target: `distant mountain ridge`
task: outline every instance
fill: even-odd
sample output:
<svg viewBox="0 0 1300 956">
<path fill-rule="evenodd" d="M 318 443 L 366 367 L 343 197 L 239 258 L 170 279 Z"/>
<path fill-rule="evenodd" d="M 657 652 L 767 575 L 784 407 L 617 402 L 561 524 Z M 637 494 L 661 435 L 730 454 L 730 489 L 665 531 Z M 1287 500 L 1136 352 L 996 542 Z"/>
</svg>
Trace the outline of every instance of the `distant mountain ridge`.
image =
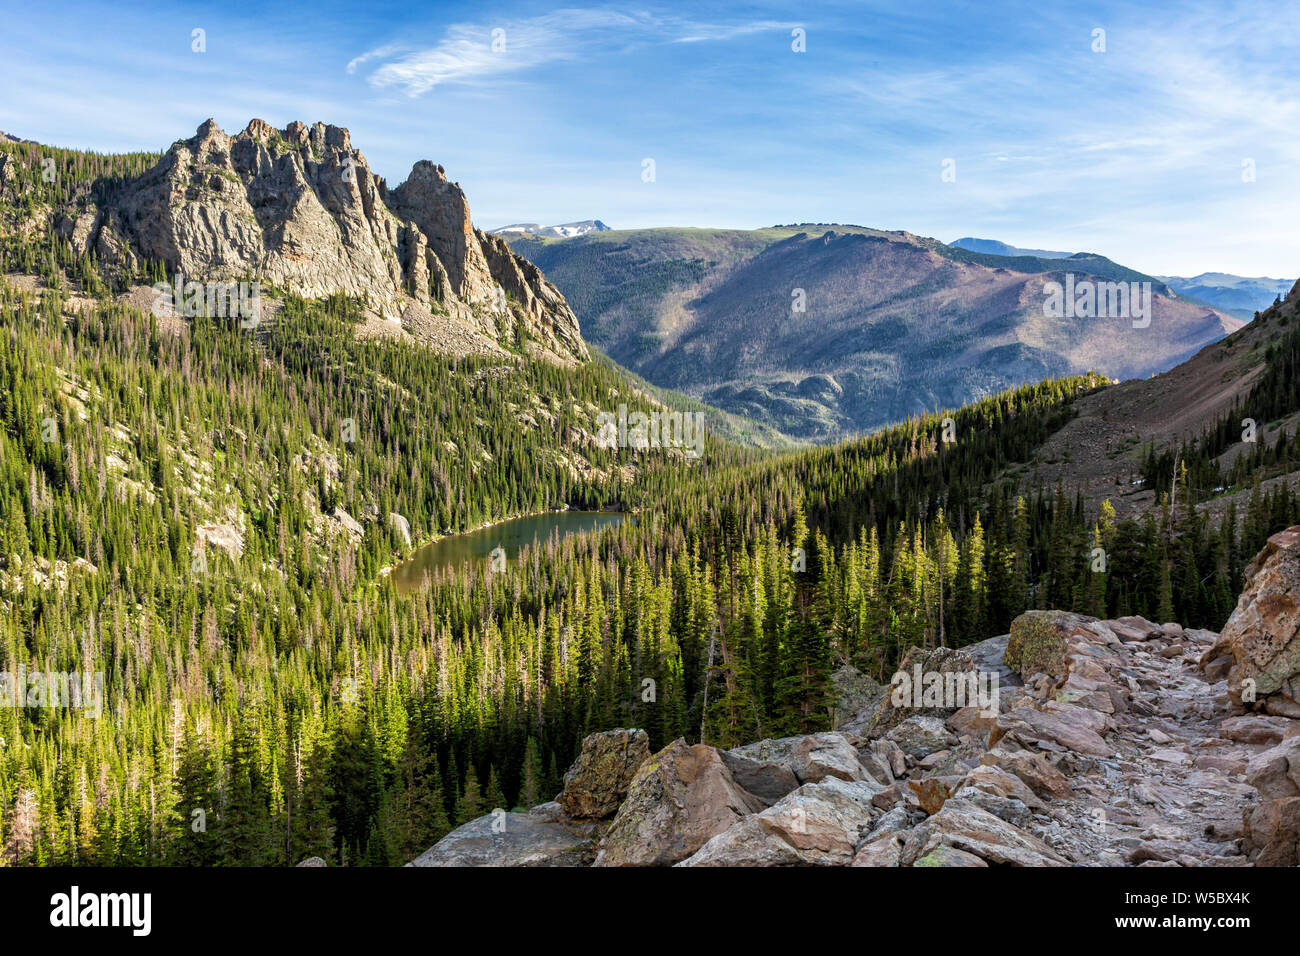
<svg viewBox="0 0 1300 956">
<path fill-rule="evenodd" d="M 1225 311 L 1236 318 L 1248 321 L 1256 313 L 1269 307 L 1280 297 L 1286 297 L 1295 279 L 1252 278 L 1217 272 L 1206 272 L 1194 277 L 1153 276 L 1179 294 L 1208 304 Z M 988 255 L 1008 257 L 1030 257 L 1042 259 L 1074 258 L 1084 254 L 1021 248 L 996 240 L 967 237 L 948 243 L 951 247 Z"/>
<path fill-rule="evenodd" d="M 829 441 L 940 408 L 950 408 L 1041 378 L 1093 370 L 1117 378 L 1144 377 L 1172 367 L 1243 324 L 1225 313 L 1185 298 L 1161 281 L 1094 254 L 1073 254 L 1068 260 L 995 256 L 907 233 L 841 225 L 799 224 L 756 230 L 660 229 L 611 231 L 568 239 L 512 236 L 513 249 L 537 263 L 567 295 L 587 340 L 651 382 L 770 425 L 800 440 Z M 1051 319 L 1043 308 L 1050 282 L 1064 283 L 1068 274 L 1089 282 L 1151 282 L 1153 316 L 1149 328 L 1135 328 L 1129 318 Z"/>
<path fill-rule="evenodd" d="M 1207 272 L 1194 277 L 1165 276 L 1160 278 L 1182 294 L 1202 300 L 1222 309 L 1239 318 L 1249 319 L 1256 313 L 1267 309 L 1279 299 L 1287 296 L 1296 280 L 1261 277 L 1251 278 L 1216 272 Z"/>
<path fill-rule="evenodd" d="M 966 237 L 952 241 L 949 245 L 975 252 L 1005 256 L 1028 256 L 1047 259 L 1066 258 L 1074 254 L 1069 252 L 1053 251 L 1017 247 L 995 240 Z"/>
<path fill-rule="evenodd" d="M 586 220 L 556 225 L 545 226 L 535 223 L 519 223 L 505 226 L 489 231 L 492 235 L 511 236 L 525 235 L 558 238 L 569 238 L 595 232 L 611 231 L 611 228 L 599 220 Z"/>
</svg>

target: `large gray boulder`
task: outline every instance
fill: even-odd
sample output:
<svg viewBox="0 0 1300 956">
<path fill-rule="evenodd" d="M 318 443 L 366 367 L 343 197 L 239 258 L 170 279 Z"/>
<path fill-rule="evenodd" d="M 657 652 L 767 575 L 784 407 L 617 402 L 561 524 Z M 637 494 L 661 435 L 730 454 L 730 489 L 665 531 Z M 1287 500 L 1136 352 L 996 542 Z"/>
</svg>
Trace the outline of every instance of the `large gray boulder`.
<svg viewBox="0 0 1300 956">
<path fill-rule="evenodd" d="M 835 732 L 822 732 L 807 735 L 763 740 L 755 743 L 732 749 L 729 753 L 753 761 L 779 764 L 789 769 L 800 783 L 814 783 L 830 777 L 848 780 L 859 780 L 868 776 L 852 741 L 843 734 Z"/>
<path fill-rule="evenodd" d="M 496 812 L 476 819 L 454 830 L 408 865 L 418 867 L 440 867 L 483 866 L 504 867 L 589 866 L 595 855 L 596 830 L 594 826 L 576 825 L 554 812 L 545 812 L 552 804 L 538 807 L 538 813 Z"/>
</svg>

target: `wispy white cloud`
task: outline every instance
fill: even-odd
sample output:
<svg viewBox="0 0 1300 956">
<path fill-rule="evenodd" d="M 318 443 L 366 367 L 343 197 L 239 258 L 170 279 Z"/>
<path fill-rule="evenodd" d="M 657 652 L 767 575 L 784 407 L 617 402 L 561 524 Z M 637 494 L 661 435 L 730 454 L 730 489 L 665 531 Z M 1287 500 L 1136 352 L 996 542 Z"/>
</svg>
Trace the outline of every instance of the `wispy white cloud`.
<svg viewBox="0 0 1300 956">
<path fill-rule="evenodd" d="M 673 42 L 686 43 L 720 41 L 765 31 L 790 30 L 799 24 L 771 20 L 736 24 L 682 24 L 683 28 L 691 31 L 684 35 L 675 37 Z"/>
<path fill-rule="evenodd" d="M 452 25 L 435 45 L 423 48 L 393 44 L 377 47 L 350 60 L 346 70 L 351 75 L 367 62 L 381 62 L 366 79 L 375 88 L 396 88 L 415 98 L 442 84 L 482 81 L 554 63 L 636 44 L 717 42 L 769 30 L 790 29 L 794 25 L 769 20 L 720 23 L 704 23 L 646 13 L 627 13 L 605 8 L 561 10 L 532 18 Z"/>
<path fill-rule="evenodd" d="M 371 50 L 352 59 L 346 66 L 347 74 L 353 74 L 359 66 L 373 59 L 386 58 L 406 51 L 410 48 L 397 44 L 389 44 Z"/>
</svg>

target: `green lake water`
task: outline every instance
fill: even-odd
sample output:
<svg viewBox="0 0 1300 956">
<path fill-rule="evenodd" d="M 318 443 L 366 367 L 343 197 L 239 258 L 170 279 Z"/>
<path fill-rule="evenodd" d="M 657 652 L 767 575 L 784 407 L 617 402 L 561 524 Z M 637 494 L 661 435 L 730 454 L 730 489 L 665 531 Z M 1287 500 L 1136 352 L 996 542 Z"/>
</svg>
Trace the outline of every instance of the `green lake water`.
<svg viewBox="0 0 1300 956">
<path fill-rule="evenodd" d="M 418 548 L 410 557 L 395 567 L 389 578 L 399 593 L 404 594 L 420 586 L 426 573 L 460 565 L 473 560 L 487 561 L 494 548 L 500 546 L 505 550 L 508 562 L 516 560 L 522 547 L 547 541 L 554 533 L 562 538 L 574 534 L 590 532 L 619 525 L 629 516 L 623 513 L 570 510 L 516 518 L 478 530 L 445 537 Z"/>
</svg>

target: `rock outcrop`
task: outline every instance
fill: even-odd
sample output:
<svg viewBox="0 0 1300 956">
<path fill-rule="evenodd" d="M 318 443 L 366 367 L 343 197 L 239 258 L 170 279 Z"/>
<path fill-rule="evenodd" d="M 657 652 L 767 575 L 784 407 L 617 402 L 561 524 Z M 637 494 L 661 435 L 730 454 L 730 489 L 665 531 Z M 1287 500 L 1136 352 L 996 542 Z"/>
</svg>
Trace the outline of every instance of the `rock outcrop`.
<svg viewBox="0 0 1300 956">
<path fill-rule="evenodd" d="M 1290 718 L 1300 718 L 1300 525 L 1270 536 L 1267 543 L 1244 572 L 1245 586 L 1236 608 L 1218 638 L 1200 661 L 1210 676 L 1226 676 L 1228 693 L 1235 704 Z"/>
<path fill-rule="evenodd" d="M 67 222 L 62 231 L 79 253 L 94 251 L 104 265 L 133 269 L 142 261 L 161 262 L 187 280 L 252 280 L 314 298 L 339 293 L 365 298 L 378 312 L 404 321 L 409 310 L 415 319 L 430 311 L 442 321 L 467 325 L 489 342 L 526 343 L 532 353 L 565 362 L 586 360 L 588 354 L 573 313 L 558 290 L 532 264 L 513 255 L 504 241 L 473 228 L 465 194 L 439 167 L 427 161 L 416 162 L 406 182 L 391 191 L 352 144 L 348 130 L 331 125 L 293 122 L 281 131 L 256 118 L 237 136 L 226 135 L 211 118 L 200 126 L 194 137 L 174 143 L 157 165 L 119 191 L 107 207 Z"/>
</svg>

